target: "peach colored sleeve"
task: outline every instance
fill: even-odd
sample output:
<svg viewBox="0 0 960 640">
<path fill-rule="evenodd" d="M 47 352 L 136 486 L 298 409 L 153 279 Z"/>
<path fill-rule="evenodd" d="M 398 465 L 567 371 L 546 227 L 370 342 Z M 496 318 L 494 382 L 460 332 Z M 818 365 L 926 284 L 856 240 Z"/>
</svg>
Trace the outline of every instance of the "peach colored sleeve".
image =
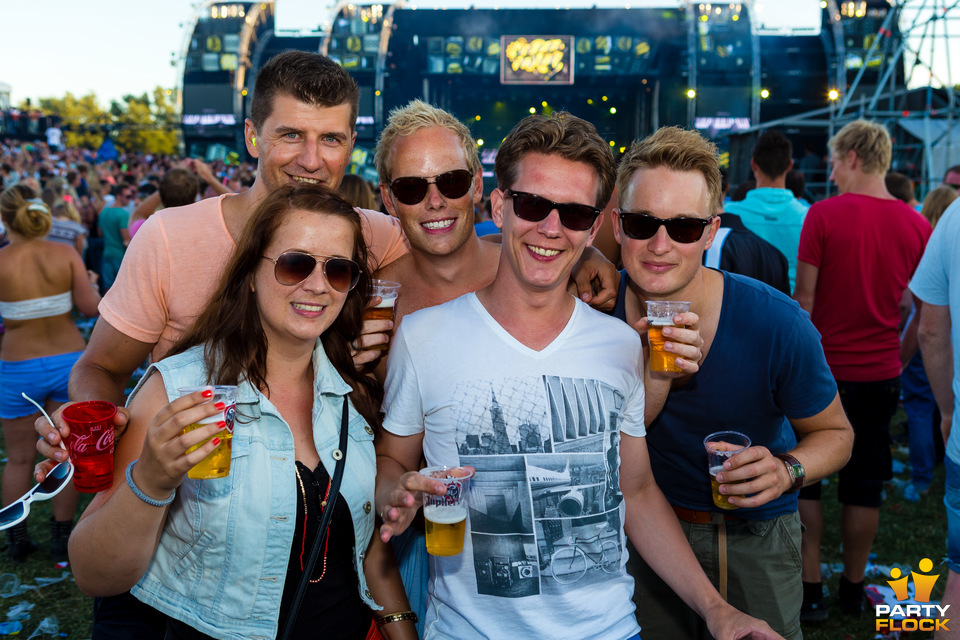
<svg viewBox="0 0 960 640">
<path fill-rule="evenodd" d="M 368 247 L 370 263 L 367 267 L 371 273 L 395 260 L 409 252 L 410 246 L 397 218 L 375 211 L 363 209 L 357 209 L 361 219 L 365 239 Z"/>
<path fill-rule="evenodd" d="M 163 291 L 169 287 L 170 266 L 169 253 L 165 236 L 158 216 L 153 216 L 142 225 L 134 237 L 124 256 L 116 281 L 103 298 L 99 306 L 100 315 L 112 326 L 122 333 L 141 342 L 157 343 L 166 325 L 166 308 Z"/>
</svg>

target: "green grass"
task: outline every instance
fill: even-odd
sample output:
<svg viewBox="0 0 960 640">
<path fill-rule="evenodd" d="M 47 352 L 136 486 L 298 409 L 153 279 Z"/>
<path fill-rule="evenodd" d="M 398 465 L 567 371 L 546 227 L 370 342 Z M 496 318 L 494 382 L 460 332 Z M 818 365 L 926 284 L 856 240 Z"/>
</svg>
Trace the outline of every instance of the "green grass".
<svg viewBox="0 0 960 640">
<path fill-rule="evenodd" d="M 940 600 L 948 571 L 941 563 L 946 553 L 946 516 L 943 504 L 944 484 L 944 469 L 941 463 L 935 469 L 933 483 L 929 494 L 916 503 L 906 501 L 897 489 L 888 485 L 881 512 L 879 530 L 871 551 L 876 555 L 875 564 L 885 566 L 916 567 L 921 558 L 930 558 L 934 563 L 933 573 L 941 573 L 932 595 L 932 600 Z M 836 598 L 839 574 L 824 579 L 831 595 L 827 599 L 830 619 L 821 623 L 804 624 L 803 629 L 805 640 L 870 640 L 876 636 L 874 612 L 867 610 L 859 621 L 843 614 L 837 605 Z M 822 563 L 841 563 L 839 519 L 840 507 L 836 499 L 836 482 L 835 477 L 823 489 L 824 531 L 822 547 Z M 902 408 L 892 422 L 891 431 L 895 438 L 904 433 L 902 423 L 904 419 Z M 920 640 L 932 637 L 932 633 L 916 632 L 903 635 L 911 640 Z M 907 463 L 906 450 L 895 446 L 893 457 Z M 868 576 L 866 582 L 872 584 L 886 584 L 887 576 Z M 909 471 L 896 476 L 909 481 Z"/>
<path fill-rule="evenodd" d="M 22 621 L 23 629 L 17 637 L 26 638 L 38 627 L 44 618 L 55 615 L 58 620 L 60 631 L 70 639 L 86 639 L 92 637 L 92 599 L 84 595 L 77 587 L 71 577 L 61 582 L 34 590 L 28 591 L 21 595 L 0 600 L 0 619 L 5 621 L 7 611 L 21 602 L 26 601 L 34 604 L 29 620 Z M 51 517 L 50 501 L 32 502 L 28 522 L 31 538 L 40 547 L 21 564 L 15 564 L 9 561 L 5 551 L 0 554 L 0 574 L 14 574 L 22 585 L 34 585 L 37 578 L 59 578 L 63 572 L 49 557 L 49 544 L 50 534 L 49 521 Z M 92 496 L 81 494 L 80 513 Z M 0 437 L 0 450 L 3 450 L 3 441 Z M 0 546 L 6 545 L 5 538 Z M 0 457 L 5 458 L 5 452 Z"/>
<path fill-rule="evenodd" d="M 946 578 L 946 568 L 939 563 L 945 554 L 946 524 L 943 504 L 944 471 L 942 465 L 937 467 L 931 492 L 918 503 L 910 503 L 902 499 L 898 490 L 888 487 L 886 500 L 881 510 L 880 529 L 873 548 L 878 565 L 915 567 L 920 558 L 929 557 L 936 563 L 933 571 L 943 573 L 933 593 L 933 599 L 940 599 Z M 69 639 L 86 639 L 92 636 L 92 600 L 81 593 L 72 580 L 68 580 L 9 599 L 0 599 L 0 620 L 6 620 L 6 610 L 24 600 L 36 604 L 19 637 L 27 638 L 44 618 L 54 614 L 58 618 L 61 632 Z M 38 502 L 31 507 L 29 526 L 34 540 L 41 547 L 22 564 L 14 565 L 8 561 L 5 553 L 0 554 L 0 574 L 13 573 L 24 584 L 33 584 L 36 577 L 55 578 L 62 573 L 48 557 L 50 502 Z M 843 615 L 836 604 L 835 596 L 839 574 L 824 579 L 832 595 L 827 599 L 830 617 L 823 623 L 804 625 L 804 635 L 807 640 L 868 640 L 874 638 L 874 615 L 868 610 L 859 621 Z M 839 505 L 836 500 L 835 479 L 824 487 L 823 500 L 825 527 L 823 546 L 823 563 L 840 563 L 839 522 Z M 900 410 L 891 429 L 895 435 L 902 433 L 903 414 Z M 884 584 L 885 576 L 873 576 L 867 578 L 868 583 Z M 931 635 L 920 632 L 908 635 L 911 640 L 921 640 Z M 899 449 L 894 455 L 905 462 L 907 456 Z M 89 500 L 89 495 L 81 499 L 81 510 Z M 0 436 L 0 452 L 4 449 Z"/>
</svg>

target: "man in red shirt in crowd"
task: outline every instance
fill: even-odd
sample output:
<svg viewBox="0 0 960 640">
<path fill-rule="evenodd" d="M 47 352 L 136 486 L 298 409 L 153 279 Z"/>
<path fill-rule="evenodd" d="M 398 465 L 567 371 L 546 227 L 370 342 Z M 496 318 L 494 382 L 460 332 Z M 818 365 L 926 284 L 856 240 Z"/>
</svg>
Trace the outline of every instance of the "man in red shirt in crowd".
<svg viewBox="0 0 960 640">
<path fill-rule="evenodd" d="M 859 616 L 864 606 L 863 577 L 878 523 L 883 481 L 892 478 L 889 424 L 898 404 L 900 367 L 899 352 L 900 299 L 919 262 L 931 232 L 930 224 L 916 211 L 887 192 L 884 177 L 890 165 L 892 150 L 889 134 L 881 124 L 860 120 L 847 124 L 830 140 L 832 179 L 841 194 L 812 205 L 802 226 L 794 297 L 810 315 L 821 336 L 826 359 L 837 382 L 841 401 L 856 434 L 851 461 L 840 471 L 838 498 L 842 504 L 841 523 L 844 569 L 840 579 L 839 598 L 842 611 Z M 801 619 L 814 620 L 826 618 L 820 575 L 820 542 L 822 527 L 819 484 L 800 491 L 800 516 L 807 529 L 802 544 L 804 597 Z"/>
</svg>

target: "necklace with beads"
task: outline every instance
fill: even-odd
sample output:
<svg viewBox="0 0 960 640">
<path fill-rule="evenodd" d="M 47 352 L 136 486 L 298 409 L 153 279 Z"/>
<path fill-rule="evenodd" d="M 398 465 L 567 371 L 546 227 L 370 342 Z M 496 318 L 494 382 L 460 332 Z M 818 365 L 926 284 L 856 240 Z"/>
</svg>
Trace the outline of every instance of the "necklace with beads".
<svg viewBox="0 0 960 640">
<path fill-rule="evenodd" d="M 303 501 L 304 520 L 303 521 L 303 535 L 301 540 L 300 567 L 302 573 L 304 569 L 304 564 L 303 559 L 305 551 L 305 543 L 307 532 L 308 511 L 305 487 L 299 471 L 299 467 L 295 467 L 295 470 Z M 319 582 L 324 578 L 327 567 L 327 553 L 330 537 L 329 530 L 332 525 L 332 518 L 324 534 L 325 536 L 323 556 L 323 568 L 320 576 L 316 579 L 309 580 L 310 584 L 315 584 Z M 322 517 L 323 511 L 326 507 L 332 480 L 328 478 L 326 490 L 323 499 L 320 503 L 320 514 Z"/>
</svg>

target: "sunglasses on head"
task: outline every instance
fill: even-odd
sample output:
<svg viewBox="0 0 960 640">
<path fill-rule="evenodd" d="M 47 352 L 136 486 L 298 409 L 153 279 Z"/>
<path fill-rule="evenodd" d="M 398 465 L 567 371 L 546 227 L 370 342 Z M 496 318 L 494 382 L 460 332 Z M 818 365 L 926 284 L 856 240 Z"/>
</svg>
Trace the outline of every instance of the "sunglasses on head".
<svg viewBox="0 0 960 640">
<path fill-rule="evenodd" d="M 415 205 L 424 200 L 430 184 L 435 184 L 440 193 L 446 198 L 455 199 L 465 196 L 472 186 L 473 176 L 470 171 L 463 169 L 458 169 L 430 177 L 403 177 L 393 180 L 390 184 L 390 188 L 398 201 L 407 205 Z"/>
<path fill-rule="evenodd" d="M 275 263 L 275 278 L 280 284 L 290 286 L 298 285 L 307 279 L 312 274 L 318 263 L 322 265 L 323 274 L 332 288 L 340 292 L 345 293 L 353 289 L 358 282 L 361 270 L 358 264 L 352 260 L 345 258 L 316 255 L 293 251 L 283 253 L 275 259 L 264 256 L 262 257 Z"/>
<path fill-rule="evenodd" d="M 0 530 L 8 529 L 24 521 L 30 513 L 30 502 L 51 499 L 70 483 L 74 473 L 74 468 L 71 462 L 67 461 L 59 464 L 52 469 L 43 482 L 30 489 L 26 494 L 0 511 Z"/>
<path fill-rule="evenodd" d="M 555 208 L 558 212 L 561 224 L 570 230 L 581 231 L 590 229 L 601 212 L 598 208 L 583 204 L 575 203 L 556 203 L 538 195 L 507 189 L 504 195 L 513 199 L 513 205 L 514 213 L 521 219 L 531 222 L 538 222 L 546 218 Z"/>
<path fill-rule="evenodd" d="M 621 210 L 619 214 L 623 231 L 630 239 L 646 240 L 654 236 L 661 226 L 665 227 L 670 238 L 677 242 L 686 244 L 695 242 L 701 239 L 705 228 L 712 222 L 713 216 L 706 218 L 683 217 L 663 219 L 641 213 L 626 212 Z"/>
</svg>

